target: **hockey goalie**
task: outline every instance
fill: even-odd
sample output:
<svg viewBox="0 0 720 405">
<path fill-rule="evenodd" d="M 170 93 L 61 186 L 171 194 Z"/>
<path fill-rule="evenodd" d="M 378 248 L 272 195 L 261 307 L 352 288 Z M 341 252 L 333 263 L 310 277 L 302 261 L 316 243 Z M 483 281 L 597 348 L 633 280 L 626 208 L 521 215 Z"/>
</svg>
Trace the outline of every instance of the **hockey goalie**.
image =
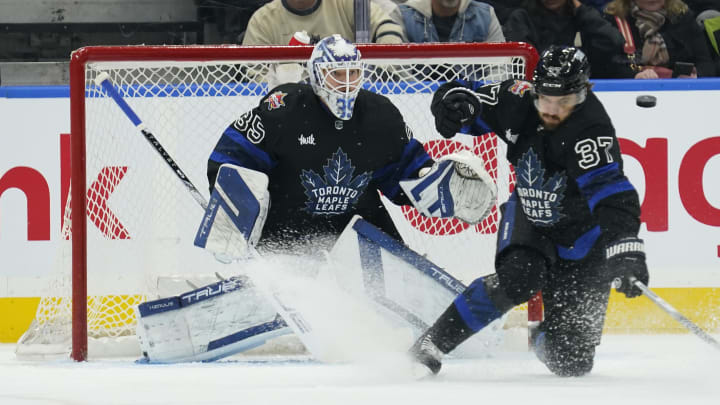
<svg viewBox="0 0 720 405">
<path fill-rule="evenodd" d="M 427 217 L 457 218 L 472 224 L 482 221 L 496 203 L 496 188 L 481 159 L 468 151 L 448 155 L 434 162 L 414 136 L 397 108 L 385 97 L 363 89 L 364 67 L 359 50 L 337 34 L 317 43 L 307 64 L 308 83 L 287 83 L 270 90 L 254 109 L 246 112 L 224 130 L 210 156 L 207 171 L 212 196 L 194 243 L 225 263 L 246 262 L 248 258 L 293 252 L 307 255 L 328 250 L 336 262 L 334 280 L 350 292 L 363 294 L 396 318 L 421 330 L 465 287 L 442 270 L 407 249 L 380 198 L 380 192 L 396 205 L 412 205 Z M 139 334 L 144 355 L 151 361 L 211 360 L 253 347 L 281 333 L 308 333 L 300 315 L 273 310 L 292 306 L 271 302 L 276 295 L 257 287 L 252 277 L 238 276 L 178 296 L 142 304 L 139 310 Z M 428 285 L 439 290 L 438 301 L 423 309 L 420 289 L 412 299 L 406 287 L 402 296 L 389 296 L 380 283 L 400 283 L 404 276 L 390 272 L 381 262 L 389 262 L 387 252 L 393 252 L 401 272 L 415 272 Z M 244 273 L 241 265 L 233 273 Z"/>
</svg>

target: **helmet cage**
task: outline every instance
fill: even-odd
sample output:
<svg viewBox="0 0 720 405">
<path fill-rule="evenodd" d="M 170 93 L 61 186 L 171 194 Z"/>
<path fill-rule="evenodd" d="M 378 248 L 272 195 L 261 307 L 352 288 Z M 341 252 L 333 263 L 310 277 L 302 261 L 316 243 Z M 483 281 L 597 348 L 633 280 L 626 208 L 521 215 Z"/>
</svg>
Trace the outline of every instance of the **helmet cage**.
<svg viewBox="0 0 720 405">
<path fill-rule="evenodd" d="M 324 103 L 333 115 L 342 120 L 349 120 L 352 116 L 356 97 L 360 90 L 364 79 L 364 67 L 359 50 L 352 44 L 339 35 L 334 35 L 324 39 L 317 43 L 308 62 L 308 71 L 311 85 L 315 93 Z"/>
<path fill-rule="evenodd" d="M 342 120 L 348 120 L 352 117 L 355 100 L 362 86 L 364 79 L 364 64 L 360 61 L 340 61 L 336 62 L 315 62 L 313 68 L 313 73 L 311 76 L 311 84 L 315 92 L 324 102 L 330 111 L 338 118 Z"/>
</svg>

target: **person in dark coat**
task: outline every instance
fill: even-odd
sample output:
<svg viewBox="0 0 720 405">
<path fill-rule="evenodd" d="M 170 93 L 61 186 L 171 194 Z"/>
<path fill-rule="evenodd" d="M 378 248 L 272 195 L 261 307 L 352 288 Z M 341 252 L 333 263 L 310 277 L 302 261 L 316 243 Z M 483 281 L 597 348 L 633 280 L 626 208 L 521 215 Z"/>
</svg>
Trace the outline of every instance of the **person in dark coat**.
<svg viewBox="0 0 720 405">
<path fill-rule="evenodd" d="M 608 55 L 598 60 L 593 66 L 595 78 L 656 78 L 663 77 L 664 72 L 672 72 L 678 62 L 694 64 L 694 70 L 678 77 L 700 77 L 717 75 L 716 68 L 704 35 L 695 20 L 695 15 L 682 0 L 613 0 L 606 8 L 606 20 L 618 26 L 616 17 L 625 20 L 632 36 L 635 52 L 630 54 Z"/>
<path fill-rule="evenodd" d="M 617 29 L 602 17 L 600 13 L 591 6 L 583 4 L 578 0 L 524 0 L 521 8 L 514 10 L 510 15 L 504 25 L 505 36 L 507 41 L 519 41 L 531 43 L 541 53 L 552 45 L 576 46 L 584 51 L 593 67 L 592 72 L 597 59 L 609 54 L 619 54 L 623 52 L 624 39 Z"/>
</svg>

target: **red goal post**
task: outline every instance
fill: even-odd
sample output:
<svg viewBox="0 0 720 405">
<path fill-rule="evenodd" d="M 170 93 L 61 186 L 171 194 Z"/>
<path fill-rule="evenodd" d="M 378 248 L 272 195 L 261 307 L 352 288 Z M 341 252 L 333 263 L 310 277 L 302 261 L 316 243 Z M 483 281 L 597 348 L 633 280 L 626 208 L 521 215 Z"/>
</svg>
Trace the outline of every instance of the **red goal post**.
<svg viewBox="0 0 720 405">
<path fill-rule="evenodd" d="M 201 192 L 208 190 L 203 166 L 222 129 L 243 112 L 253 107 L 282 70 L 302 72 L 301 65 L 309 56 L 313 47 L 172 46 L 131 46 L 123 47 L 85 47 L 71 55 L 70 76 L 72 169 L 70 202 L 66 217 L 71 224 L 72 258 L 72 358 L 79 361 L 88 358 L 88 335 L 131 336 L 134 317 L 131 308 L 153 292 L 129 286 L 113 291 L 108 284 L 119 285 L 128 279 L 154 279 L 164 274 L 193 272 L 182 266 L 212 268 L 196 256 L 185 258 L 194 248 L 188 234 L 193 230 L 198 212 L 171 173 L 164 177 L 167 169 L 117 107 L 107 101 L 92 80 L 100 71 L 108 73 L 117 88 Z M 363 45 L 358 46 L 368 66 L 366 88 L 388 96 L 403 113 L 414 134 L 435 158 L 464 147 L 484 157 L 488 171 L 499 183 L 501 203 L 512 187 L 511 173 L 501 145 L 493 134 L 444 140 L 435 132 L 429 105 L 433 90 L 444 81 L 456 78 L 493 81 L 509 78 L 530 79 L 538 57 L 533 47 L 522 43 Z M 496 209 L 486 221 L 474 227 L 456 220 L 428 220 L 409 208 L 388 207 L 407 243 L 466 283 L 476 276 L 493 272 L 494 239 L 499 217 Z M 539 305 L 530 305 L 529 319 L 537 319 Z M 103 302 L 100 309 L 92 309 L 91 297 Z M 101 312 L 100 326 L 87 326 Z"/>
</svg>

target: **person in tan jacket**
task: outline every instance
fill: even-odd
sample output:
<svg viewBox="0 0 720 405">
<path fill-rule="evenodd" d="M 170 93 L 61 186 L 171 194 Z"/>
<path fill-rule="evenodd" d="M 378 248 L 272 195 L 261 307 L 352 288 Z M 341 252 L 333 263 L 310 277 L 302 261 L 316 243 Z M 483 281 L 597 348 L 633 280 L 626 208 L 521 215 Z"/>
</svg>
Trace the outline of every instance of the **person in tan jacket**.
<svg viewBox="0 0 720 405">
<path fill-rule="evenodd" d="M 242 43 L 244 45 L 287 45 L 296 32 L 305 31 L 313 38 L 317 39 L 326 37 L 334 34 L 338 34 L 352 42 L 357 42 L 355 37 L 354 6 L 353 0 L 274 0 L 256 11 L 252 16 L 248 24 Z M 385 10 L 377 4 L 370 2 L 369 25 L 369 36 L 370 42 L 386 44 L 403 43 L 404 39 L 401 26 L 391 19 Z"/>
</svg>

